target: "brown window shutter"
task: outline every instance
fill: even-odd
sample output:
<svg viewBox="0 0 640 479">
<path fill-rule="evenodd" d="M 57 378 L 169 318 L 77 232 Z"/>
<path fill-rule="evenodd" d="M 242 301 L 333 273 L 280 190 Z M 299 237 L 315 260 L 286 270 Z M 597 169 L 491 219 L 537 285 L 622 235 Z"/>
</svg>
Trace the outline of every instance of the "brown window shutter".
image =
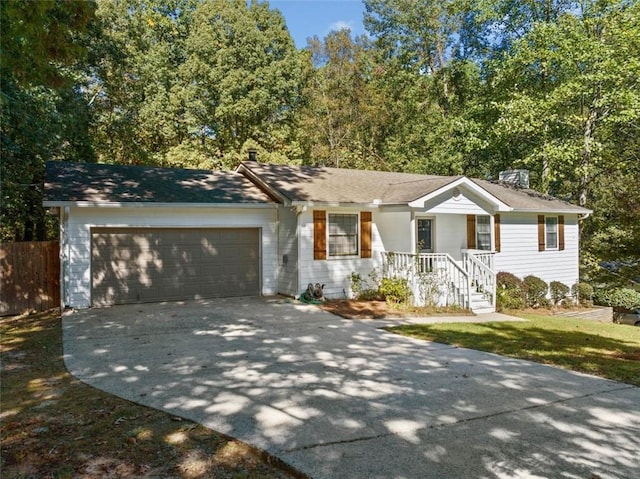
<svg viewBox="0 0 640 479">
<path fill-rule="evenodd" d="M 500 224 L 500 216 L 501 215 L 498 214 L 494 215 L 494 239 L 495 251 L 500 253 L 501 247 Z"/>
<path fill-rule="evenodd" d="M 538 250 L 540 251 L 544 251 L 545 249 L 545 216 L 543 215 L 538 215 Z"/>
<path fill-rule="evenodd" d="M 314 232 L 314 260 L 325 260 L 327 256 L 326 249 L 326 212 L 323 210 L 313 210 Z"/>
<path fill-rule="evenodd" d="M 559 250 L 564 250 L 565 248 L 564 227 L 564 217 L 565 216 L 561 215 L 558 218 L 558 242 Z"/>
<path fill-rule="evenodd" d="M 467 215 L 467 249 L 476 249 L 476 219 L 475 215 Z"/>
<path fill-rule="evenodd" d="M 360 252 L 361 258 L 371 258 L 372 254 L 372 213 L 367 211 L 360 212 L 360 231 L 361 235 L 360 246 Z"/>
</svg>

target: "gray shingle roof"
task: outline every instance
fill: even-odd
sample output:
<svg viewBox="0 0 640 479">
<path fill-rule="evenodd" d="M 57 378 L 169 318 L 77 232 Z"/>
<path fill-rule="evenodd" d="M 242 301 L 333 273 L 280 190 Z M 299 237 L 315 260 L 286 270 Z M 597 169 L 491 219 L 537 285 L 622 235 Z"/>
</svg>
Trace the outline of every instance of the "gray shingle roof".
<svg viewBox="0 0 640 479">
<path fill-rule="evenodd" d="M 460 177 L 426 175 L 368 170 L 358 170 L 324 167 L 316 167 L 266 164 L 253 162 L 243 162 L 243 166 L 252 172 L 269 187 L 277 191 L 290 201 L 329 203 L 341 203 L 372 204 L 377 198 L 385 204 L 405 204 L 451 183 Z"/>
<path fill-rule="evenodd" d="M 517 211 L 556 212 L 574 212 L 578 214 L 590 213 L 591 210 L 578 206 L 552 196 L 541 193 L 531 189 L 520 188 L 505 182 L 491 182 L 486 180 L 472 179 L 478 185 L 503 202 Z"/>
<path fill-rule="evenodd" d="M 244 162 L 239 170 L 247 169 L 261 180 L 269 188 L 277 192 L 290 201 L 328 203 L 340 203 L 371 204 L 377 199 L 384 205 L 405 204 L 446 187 L 463 176 L 441 176 L 362 170 L 354 170 L 324 167 L 314 167 L 266 164 L 254 162 Z M 515 210 L 523 211 L 588 213 L 590 210 L 576 206 L 564 201 L 527 189 L 518 189 L 507 184 L 473 179 L 472 181 L 493 196 Z"/>
<path fill-rule="evenodd" d="M 214 172 L 206 170 L 172 169 L 141 166 L 131 166 L 48 161 L 46 167 L 44 202 L 67 202 L 128 203 L 136 202 L 149 203 L 175 203 L 196 204 L 273 203 L 272 199 L 244 176 L 236 172 Z"/>
</svg>

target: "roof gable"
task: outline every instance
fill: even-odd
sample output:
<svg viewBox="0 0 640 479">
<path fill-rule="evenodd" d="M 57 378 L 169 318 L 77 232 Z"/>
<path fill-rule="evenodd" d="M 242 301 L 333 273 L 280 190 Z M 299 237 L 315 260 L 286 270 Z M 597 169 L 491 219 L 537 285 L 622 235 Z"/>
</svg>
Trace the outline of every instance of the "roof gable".
<svg viewBox="0 0 640 479">
<path fill-rule="evenodd" d="M 132 166 L 49 161 L 46 165 L 44 200 L 46 207 L 69 203 L 98 204 L 131 204 L 135 203 L 154 204 L 162 203 L 183 204 L 252 204 L 273 203 L 272 199 L 244 176 L 235 172 L 214 172 L 207 170 L 173 169 L 142 166 Z"/>
<path fill-rule="evenodd" d="M 509 205 L 505 203 L 499 198 L 481 187 L 466 177 L 458 177 L 453 181 L 444 186 L 421 197 L 409 203 L 410 207 L 420 208 L 424 207 L 427 202 L 434 199 L 439 196 L 443 195 L 450 192 L 446 197 L 455 197 L 462 194 L 455 191 L 456 189 L 461 190 L 470 191 L 472 196 L 478 197 L 483 201 L 491 205 L 497 211 L 509 211 L 512 209 Z"/>
</svg>

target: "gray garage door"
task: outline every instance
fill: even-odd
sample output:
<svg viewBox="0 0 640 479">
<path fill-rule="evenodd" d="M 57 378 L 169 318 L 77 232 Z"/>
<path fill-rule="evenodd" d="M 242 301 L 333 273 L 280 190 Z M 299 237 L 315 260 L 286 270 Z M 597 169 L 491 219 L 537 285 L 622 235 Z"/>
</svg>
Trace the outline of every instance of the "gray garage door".
<svg viewBox="0 0 640 479">
<path fill-rule="evenodd" d="M 92 240 L 92 305 L 97 306 L 143 302 L 154 302 L 174 300 L 254 295 L 260 294 L 259 253 L 259 228 L 211 229 L 109 228 L 95 228 L 91 230 Z"/>
</svg>

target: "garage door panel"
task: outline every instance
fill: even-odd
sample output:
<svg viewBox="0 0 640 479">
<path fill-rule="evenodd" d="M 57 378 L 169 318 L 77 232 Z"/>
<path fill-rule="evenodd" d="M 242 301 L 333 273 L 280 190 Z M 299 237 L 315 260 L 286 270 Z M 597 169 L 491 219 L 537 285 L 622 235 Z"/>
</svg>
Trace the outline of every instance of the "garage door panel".
<svg viewBox="0 0 640 479">
<path fill-rule="evenodd" d="M 94 305 L 99 305 L 229 296 L 255 295 L 260 293 L 259 262 L 259 229 L 157 229 L 97 228 L 92 230 L 92 292 Z"/>
</svg>

